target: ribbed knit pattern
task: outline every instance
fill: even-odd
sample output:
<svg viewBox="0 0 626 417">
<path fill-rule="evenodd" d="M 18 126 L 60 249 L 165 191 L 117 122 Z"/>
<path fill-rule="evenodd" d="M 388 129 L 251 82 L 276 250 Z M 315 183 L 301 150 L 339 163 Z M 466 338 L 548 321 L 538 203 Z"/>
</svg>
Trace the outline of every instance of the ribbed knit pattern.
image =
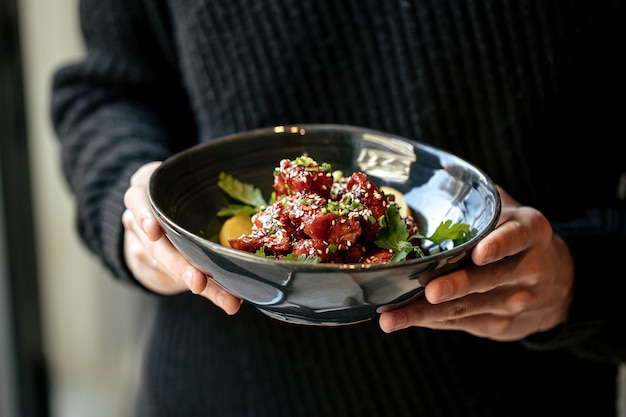
<svg viewBox="0 0 626 417">
<path fill-rule="evenodd" d="M 623 140 L 624 63 L 624 7 L 621 1 L 283 0 L 82 0 L 81 15 L 88 53 L 84 60 L 60 69 L 54 79 L 51 112 L 62 147 L 63 167 L 77 202 L 77 227 L 86 244 L 118 278 L 134 282 L 122 256 L 123 195 L 131 174 L 145 162 L 163 159 L 184 148 L 233 132 L 279 124 L 344 123 L 387 131 L 441 147 L 475 163 L 520 201 L 542 210 L 569 243 L 576 260 L 576 292 L 570 316 L 564 327 L 517 342 L 499 343 L 457 332 L 410 329 L 386 336 L 375 320 L 352 326 L 329 328 L 290 325 L 271 319 L 247 304 L 231 318 L 205 300 L 188 294 L 161 298 L 147 350 L 138 416 L 296 417 L 301 416 L 506 416 L 615 415 L 616 363 L 626 360 L 626 319 L 618 284 L 626 275 L 614 262 L 626 251 L 625 207 L 618 187 L 626 166 L 623 155 L 615 151 Z"/>
</svg>

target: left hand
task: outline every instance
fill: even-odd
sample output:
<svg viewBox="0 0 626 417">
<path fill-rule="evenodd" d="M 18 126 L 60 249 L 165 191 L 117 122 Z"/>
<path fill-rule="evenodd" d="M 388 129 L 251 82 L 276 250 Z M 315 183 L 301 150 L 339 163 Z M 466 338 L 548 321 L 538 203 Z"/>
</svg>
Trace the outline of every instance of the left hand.
<svg viewBox="0 0 626 417">
<path fill-rule="evenodd" d="M 536 209 L 521 205 L 503 190 L 499 189 L 502 199 L 502 211 L 497 227 L 477 244 L 470 255 L 474 264 L 434 279 L 425 286 L 425 296 L 403 307 L 382 313 L 379 320 L 380 328 L 387 333 L 414 326 L 436 329 L 461 330 L 478 336 L 501 341 L 519 340 L 536 332 L 547 331 L 564 322 L 567 316 L 572 298 L 574 267 L 570 251 L 562 238 L 553 232 L 550 224 L 544 215 Z"/>
<path fill-rule="evenodd" d="M 147 189 L 151 175 L 162 162 L 155 161 L 146 164 L 139 168 L 133 175 L 124 196 L 124 201 L 126 209 L 122 217 L 124 228 L 124 245 L 123 250 L 126 263 L 136 279 L 145 287 L 157 293 L 164 295 L 171 295 L 188 291 L 208 299 L 230 315 L 236 314 L 239 310 L 242 300 L 228 292 L 210 277 L 206 275 L 189 263 L 185 257 L 176 249 L 166 235 L 150 208 Z"/>
</svg>

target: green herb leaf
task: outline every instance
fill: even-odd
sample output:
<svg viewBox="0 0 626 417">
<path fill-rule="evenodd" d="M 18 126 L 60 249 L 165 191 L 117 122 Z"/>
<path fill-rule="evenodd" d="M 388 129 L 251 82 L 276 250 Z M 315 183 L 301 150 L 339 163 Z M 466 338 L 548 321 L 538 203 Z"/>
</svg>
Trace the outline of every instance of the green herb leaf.
<svg viewBox="0 0 626 417">
<path fill-rule="evenodd" d="M 281 260 L 286 260 L 299 262 L 306 263 L 321 263 L 321 258 L 316 256 L 310 255 L 309 256 L 302 254 L 297 257 L 292 253 L 284 256 Z M 273 256 L 270 256 L 265 253 L 265 247 L 260 247 L 255 253 L 256 256 L 274 259 L 277 257 Z"/>
<path fill-rule="evenodd" d="M 447 240 L 451 240 L 455 246 L 465 242 L 471 238 L 471 235 L 469 225 L 465 223 L 452 223 L 452 220 L 447 220 L 439 225 L 432 235 L 425 238 L 439 245 Z"/>
<path fill-rule="evenodd" d="M 231 217 L 240 214 L 247 214 L 251 216 L 259 211 L 252 206 L 239 204 L 231 204 L 227 206 L 222 208 L 217 212 L 217 216 L 222 217 Z"/>
<path fill-rule="evenodd" d="M 374 243 L 380 248 L 393 250 L 394 254 L 389 262 L 397 262 L 405 260 L 410 253 L 417 252 L 419 256 L 424 256 L 422 249 L 419 246 L 411 244 L 408 230 L 405 222 L 399 212 L 396 204 L 390 204 L 387 209 L 385 215 L 380 220 L 382 226 L 377 235 L 377 239 Z"/>
<path fill-rule="evenodd" d="M 242 182 L 230 175 L 224 172 L 221 172 L 218 180 L 218 187 L 231 197 L 236 200 L 252 207 L 257 211 L 259 211 L 267 206 L 268 204 L 265 200 L 260 189 L 253 186 L 253 185 Z"/>
<path fill-rule="evenodd" d="M 380 248 L 393 250 L 395 253 L 403 252 L 402 243 L 408 241 L 409 233 L 405 223 L 398 211 L 396 204 L 390 204 L 382 221 L 382 227 L 379 231 L 375 243 Z"/>
<path fill-rule="evenodd" d="M 471 232 L 468 224 L 462 223 L 453 223 L 451 219 L 441 223 L 431 236 L 426 236 L 419 234 L 410 236 L 405 222 L 399 213 L 397 206 L 391 203 L 381 221 L 381 228 L 378 234 L 375 243 L 380 248 L 393 250 L 394 254 L 390 261 L 396 262 L 405 260 L 410 253 L 415 252 L 420 256 L 426 256 L 419 245 L 413 245 L 412 240 L 417 238 L 430 241 L 439 246 L 446 241 L 452 241 L 454 246 L 456 246 L 469 240 L 475 233 Z"/>
<path fill-rule="evenodd" d="M 316 256 L 310 255 L 306 255 L 302 254 L 297 257 L 292 252 L 281 259 L 286 260 L 301 262 L 304 263 L 319 263 L 321 262 L 321 258 Z"/>
</svg>

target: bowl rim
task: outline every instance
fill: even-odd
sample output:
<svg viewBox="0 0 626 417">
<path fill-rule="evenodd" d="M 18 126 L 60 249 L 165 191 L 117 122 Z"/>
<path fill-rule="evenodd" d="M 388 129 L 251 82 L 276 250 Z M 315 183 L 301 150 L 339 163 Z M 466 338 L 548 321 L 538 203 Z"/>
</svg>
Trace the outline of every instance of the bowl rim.
<svg viewBox="0 0 626 417">
<path fill-rule="evenodd" d="M 283 265 L 297 271 L 344 271 L 349 270 L 350 272 L 387 270 L 410 267 L 454 257 L 464 253 L 474 246 L 495 228 L 501 214 L 502 203 L 499 191 L 495 183 L 483 170 L 472 163 L 440 148 L 412 139 L 374 129 L 345 124 L 306 123 L 302 124 L 278 125 L 241 131 L 218 137 L 208 142 L 200 143 L 168 157 L 153 171 L 150 177 L 148 187 L 148 200 L 152 210 L 158 220 L 177 233 L 215 252 L 219 255 L 234 258 L 244 262 L 265 265 Z M 300 134 L 313 130 L 328 130 L 374 134 L 408 142 L 423 149 L 436 153 L 440 153 L 464 163 L 481 175 L 484 179 L 484 184 L 493 191 L 494 205 L 493 214 L 487 226 L 467 241 L 454 247 L 437 253 L 398 262 L 379 263 L 375 264 L 349 263 L 310 263 L 291 260 L 285 260 L 258 256 L 252 253 L 227 247 L 199 235 L 179 225 L 164 212 L 155 200 L 153 190 L 157 176 L 173 162 L 201 149 L 225 142 L 233 141 L 253 135 L 268 134 Z M 166 227 L 164 231 L 168 235 Z"/>
</svg>

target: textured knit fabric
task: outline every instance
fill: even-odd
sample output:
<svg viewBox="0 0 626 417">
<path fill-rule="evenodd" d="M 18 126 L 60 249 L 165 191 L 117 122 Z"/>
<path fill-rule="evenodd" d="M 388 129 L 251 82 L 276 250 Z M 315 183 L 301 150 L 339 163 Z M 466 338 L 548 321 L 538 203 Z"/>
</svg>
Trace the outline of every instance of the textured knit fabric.
<svg viewBox="0 0 626 417">
<path fill-rule="evenodd" d="M 288 324 L 269 318 L 248 303 L 232 318 L 206 300 L 193 295 L 159 296 L 154 326 L 148 341 L 137 416 L 429 416 L 519 416 L 616 415 L 616 366 L 626 358 L 626 311 L 621 290 L 626 271 L 620 262 L 626 253 L 626 163 L 623 152 L 625 11 L 622 1 L 364 0 L 82 0 L 80 10 L 87 51 L 84 59 L 59 69 L 53 81 L 52 116 L 61 144 L 63 167 L 77 204 L 77 228 L 85 243 L 118 278 L 140 287 L 124 263 L 122 252 L 123 195 L 132 173 L 140 166 L 226 134 L 279 124 L 340 123 L 374 128 L 432 144 L 475 163 L 519 201 L 542 211 L 571 247 L 576 269 L 574 301 L 566 324 L 518 342 L 496 342 L 453 331 L 436 331 L 414 328 L 384 335 L 375 319 L 353 326 L 315 327 Z"/>
</svg>

